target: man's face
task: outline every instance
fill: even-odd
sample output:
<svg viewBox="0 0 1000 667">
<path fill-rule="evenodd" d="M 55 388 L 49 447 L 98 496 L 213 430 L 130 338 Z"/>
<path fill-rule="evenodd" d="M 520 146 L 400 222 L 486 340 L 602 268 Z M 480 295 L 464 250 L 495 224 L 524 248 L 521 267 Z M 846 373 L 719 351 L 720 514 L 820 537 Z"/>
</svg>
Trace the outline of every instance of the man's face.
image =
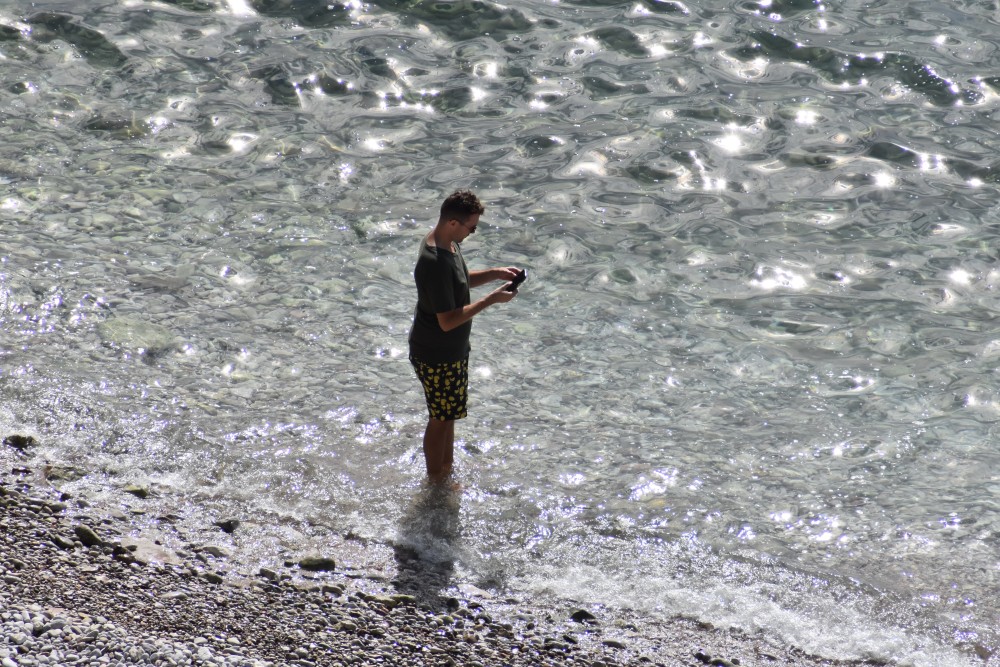
<svg viewBox="0 0 1000 667">
<path fill-rule="evenodd" d="M 480 214 L 472 214 L 464 223 L 460 220 L 456 219 L 456 223 L 462 228 L 463 232 L 460 240 L 463 240 L 475 232 L 477 227 L 480 216 Z"/>
</svg>

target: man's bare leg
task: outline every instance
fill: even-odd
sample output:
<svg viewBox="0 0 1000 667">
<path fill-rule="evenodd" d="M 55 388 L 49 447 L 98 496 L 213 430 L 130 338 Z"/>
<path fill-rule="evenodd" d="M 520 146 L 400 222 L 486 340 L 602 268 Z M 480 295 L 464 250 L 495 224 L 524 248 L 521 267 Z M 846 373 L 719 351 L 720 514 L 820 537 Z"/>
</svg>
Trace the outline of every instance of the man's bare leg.
<svg viewBox="0 0 1000 667">
<path fill-rule="evenodd" d="M 431 482 L 437 483 L 445 481 L 451 473 L 453 464 L 454 420 L 440 420 L 429 418 L 423 441 L 423 446 L 428 477 Z"/>
</svg>

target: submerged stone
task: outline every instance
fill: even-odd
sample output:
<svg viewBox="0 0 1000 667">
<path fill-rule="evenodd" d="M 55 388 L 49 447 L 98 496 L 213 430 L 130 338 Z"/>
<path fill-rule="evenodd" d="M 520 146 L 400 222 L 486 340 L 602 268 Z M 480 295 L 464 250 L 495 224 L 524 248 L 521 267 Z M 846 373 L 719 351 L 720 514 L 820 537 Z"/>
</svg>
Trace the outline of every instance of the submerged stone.
<svg viewBox="0 0 1000 667">
<path fill-rule="evenodd" d="M 45 478 L 51 481 L 74 481 L 82 478 L 86 476 L 86 472 L 78 468 L 72 466 L 58 465 L 47 465 L 44 469 Z"/>
<path fill-rule="evenodd" d="M 198 0 L 160 0 L 165 3 L 176 6 L 189 11 L 198 12 L 208 12 L 215 11 L 219 8 L 211 3 Z"/>
<path fill-rule="evenodd" d="M 224 548 L 214 545 L 208 545 L 203 548 L 202 552 L 218 559 L 225 559 L 230 557 L 230 553 Z"/>
<path fill-rule="evenodd" d="M 22 36 L 21 31 L 13 27 L 5 25 L 0 25 L 0 42 L 5 41 L 14 41 L 19 40 Z"/>
<path fill-rule="evenodd" d="M 4 439 L 4 444 L 18 450 L 23 452 L 32 447 L 37 446 L 38 442 L 34 437 L 17 434 L 12 434 Z"/>
<path fill-rule="evenodd" d="M 122 489 L 127 493 L 141 499 L 145 499 L 150 496 L 150 492 L 148 488 L 137 485 L 130 485 Z"/>
<path fill-rule="evenodd" d="M 111 346 L 154 355 L 172 349 L 176 346 L 176 339 L 173 333 L 164 327 L 135 317 L 127 316 L 122 316 L 109 319 L 99 324 L 97 330 L 104 344 Z"/>
<path fill-rule="evenodd" d="M 36 41 L 46 42 L 56 39 L 60 39 L 74 46 L 81 55 L 95 67 L 119 68 L 129 60 L 118 48 L 97 31 L 79 24 L 73 16 L 51 12 L 42 12 L 31 17 L 26 21 L 33 26 L 32 36 Z"/>
<path fill-rule="evenodd" d="M 304 27 L 314 28 L 329 27 L 346 23 L 350 18 L 349 7 L 343 3 L 325 0 L 260 0 L 251 0 L 251 5 L 261 15 L 292 19 Z"/>
<path fill-rule="evenodd" d="M 309 571 L 332 571 L 336 569 L 336 565 L 334 559 L 326 557 L 307 557 L 300 560 L 298 564 L 301 569 Z"/>
<path fill-rule="evenodd" d="M 83 128 L 88 131 L 108 133 L 116 137 L 126 139 L 132 139 L 146 136 L 151 131 L 147 122 L 138 120 L 134 117 L 129 118 L 123 117 L 109 117 L 97 116 L 84 123 Z"/>
<path fill-rule="evenodd" d="M 217 521 L 214 525 L 220 528 L 224 532 L 228 534 L 232 534 L 237 528 L 241 522 L 237 519 L 226 519 L 228 520 Z"/>
</svg>

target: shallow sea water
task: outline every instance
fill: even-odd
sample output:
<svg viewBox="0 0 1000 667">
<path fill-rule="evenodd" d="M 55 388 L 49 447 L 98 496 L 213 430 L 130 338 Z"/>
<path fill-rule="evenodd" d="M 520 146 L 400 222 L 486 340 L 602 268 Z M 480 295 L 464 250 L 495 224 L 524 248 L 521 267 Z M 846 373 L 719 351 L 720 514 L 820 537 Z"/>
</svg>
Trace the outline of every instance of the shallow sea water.
<svg viewBox="0 0 1000 667">
<path fill-rule="evenodd" d="M 995 2 L 718 2 L 283 2 L 276 0 L 129 2 L 11 2 L 0 8 L 0 217 L 4 222 L 0 258 L 0 427 L 39 438 L 36 458 L 61 472 L 61 487 L 111 507 L 141 509 L 154 534 L 230 547 L 235 571 L 316 552 L 338 555 L 344 566 L 393 578 L 408 557 L 437 565 L 441 588 L 466 585 L 555 605 L 600 605 L 603 612 L 687 617 L 756 632 L 829 659 L 876 659 L 904 665 L 974 665 L 979 653 L 1000 647 L 1000 457 L 995 446 L 1000 416 L 1000 335 L 996 332 L 1000 90 L 1000 9 Z M 445 194 L 471 186 L 488 202 L 482 225 L 462 248 L 472 266 L 525 265 L 531 277 L 516 300 L 477 316 L 473 336 L 471 415 L 458 426 L 459 503 L 434 506 L 422 485 L 423 400 L 406 358 L 415 250 Z M 232 537 L 219 534 L 211 522 L 234 516 L 244 523 Z M 129 483 L 149 487 L 155 496 L 140 502 L 122 491 Z"/>
</svg>

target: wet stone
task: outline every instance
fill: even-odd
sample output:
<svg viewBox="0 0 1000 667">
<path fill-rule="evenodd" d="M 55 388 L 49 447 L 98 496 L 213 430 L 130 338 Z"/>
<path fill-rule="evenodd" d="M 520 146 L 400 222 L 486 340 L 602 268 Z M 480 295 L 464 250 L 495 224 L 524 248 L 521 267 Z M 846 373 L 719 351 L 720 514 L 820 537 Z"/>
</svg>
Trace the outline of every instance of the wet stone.
<svg viewBox="0 0 1000 667">
<path fill-rule="evenodd" d="M 93 529 L 85 525 L 79 525 L 74 528 L 75 534 L 82 544 L 89 547 L 100 546 L 103 544 L 103 540 L 99 537 Z"/>
</svg>

